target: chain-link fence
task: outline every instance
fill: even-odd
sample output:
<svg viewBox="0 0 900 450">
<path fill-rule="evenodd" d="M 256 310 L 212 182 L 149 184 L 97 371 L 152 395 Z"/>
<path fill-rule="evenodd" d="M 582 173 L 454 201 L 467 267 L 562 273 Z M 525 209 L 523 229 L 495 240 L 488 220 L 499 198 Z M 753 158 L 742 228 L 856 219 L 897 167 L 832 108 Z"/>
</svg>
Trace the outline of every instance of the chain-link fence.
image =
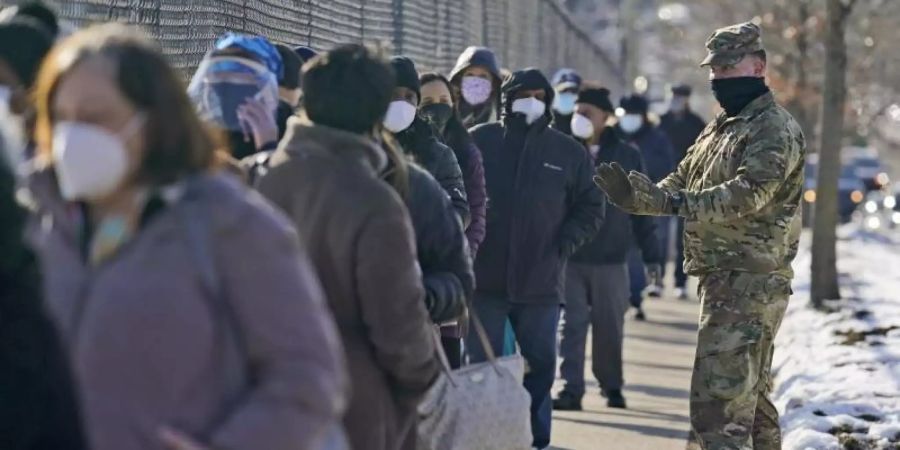
<svg viewBox="0 0 900 450">
<path fill-rule="evenodd" d="M 274 41 L 292 45 L 308 45 L 317 50 L 325 50 L 338 43 L 355 42 L 383 42 L 395 53 L 407 55 L 415 60 L 421 69 L 448 71 L 461 51 L 468 45 L 483 45 L 493 49 L 504 66 L 512 69 L 533 66 L 544 69 L 549 76 L 560 67 L 573 67 L 586 78 L 600 81 L 617 91 L 623 85 L 622 74 L 610 59 L 584 32 L 577 28 L 557 0 L 50 0 L 62 17 L 78 26 L 100 21 L 118 20 L 141 25 L 158 39 L 172 63 L 186 73 L 193 70 L 216 37 L 227 30 L 264 35 Z M 0 4 L 16 3 L 10 0 L 0 0 Z"/>
</svg>

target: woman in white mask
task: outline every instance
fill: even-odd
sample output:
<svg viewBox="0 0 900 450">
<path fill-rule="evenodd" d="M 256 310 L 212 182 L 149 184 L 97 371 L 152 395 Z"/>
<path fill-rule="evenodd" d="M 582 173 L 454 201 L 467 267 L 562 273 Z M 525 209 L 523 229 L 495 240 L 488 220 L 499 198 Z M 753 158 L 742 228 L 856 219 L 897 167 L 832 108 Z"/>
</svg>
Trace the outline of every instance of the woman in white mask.
<svg viewBox="0 0 900 450">
<path fill-rule="evenodd" d="M 493 52 L 488 48 L 471 46 L 461 53 L 449 77 L 454 94 L 454 104 L 464 124 L 467 128 L 499 119 L 500 109 L 500 86 L 502 78 L 497 60 Z"/>
<path fill-rule="evenodd" d="M 236 179 L 216 168 L 216 143 L 204 130 L 179 78 L 151 40 L 134 29 L 113 23 L 76 32 L 50 53 L 37 80 L 39 166 L 28 180 L 34 217 L 32 235 L 43 268 L 47 307 L 58 328 L 71 362 L 90 448 L 102 450 L 241 448 L 275 449 L 318 448 L 326 431 L 337 425 L 345 402 L 344 373 L 335 326 L 323 302 L 320 287 L 290 225 Z"/>
</svg>

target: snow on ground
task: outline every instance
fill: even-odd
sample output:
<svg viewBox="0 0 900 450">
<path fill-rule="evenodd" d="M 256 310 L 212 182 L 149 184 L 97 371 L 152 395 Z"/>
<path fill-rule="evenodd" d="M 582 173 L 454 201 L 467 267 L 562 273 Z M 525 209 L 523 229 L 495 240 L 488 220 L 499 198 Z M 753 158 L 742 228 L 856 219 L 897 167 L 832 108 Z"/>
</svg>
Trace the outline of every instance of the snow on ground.
<svg viewBox="0 0 900 450">
<path fill-rule="evenodd" d="M 809 307 L 810 254 L 808 250 L 809 236 L 805 236 L 795 266 L 797 272 L 792 299 L 777 338 L 773 367 L 776 382 L 773 398 L 781 413 L 785 450 L 880 449 L 900 450 L 900 233 L 894 235 L 866 232 L 849 225 L 839 231 L 838 260 L 843 300 L 829 303 L 830 312 L 815 311 Z"/>
</svg>

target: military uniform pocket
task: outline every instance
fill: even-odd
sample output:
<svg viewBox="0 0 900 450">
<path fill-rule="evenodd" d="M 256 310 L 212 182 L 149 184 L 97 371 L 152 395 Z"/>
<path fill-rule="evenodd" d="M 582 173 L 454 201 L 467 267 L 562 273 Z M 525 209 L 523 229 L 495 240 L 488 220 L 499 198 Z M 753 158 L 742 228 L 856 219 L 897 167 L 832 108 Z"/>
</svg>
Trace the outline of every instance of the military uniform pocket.
<svg viewBox="0 0 900 450">
<path fill-rule="evenodd" d="M 760 355 L 763 325 L 755 321 L 708 326 L 700 329 L 692 391 L 695 400 L 703 401 L 714 400 L 734 400 L 755 392 L 759 378 L 761 360 Z"/>
</svg>

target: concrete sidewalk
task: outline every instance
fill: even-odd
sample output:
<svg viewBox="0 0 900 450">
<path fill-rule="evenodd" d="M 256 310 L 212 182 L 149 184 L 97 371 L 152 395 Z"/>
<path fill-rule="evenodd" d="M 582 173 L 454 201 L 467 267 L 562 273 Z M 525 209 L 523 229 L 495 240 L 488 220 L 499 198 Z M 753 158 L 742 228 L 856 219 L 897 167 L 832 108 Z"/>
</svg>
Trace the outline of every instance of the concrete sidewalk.
<svg viewBox="0 0 900 450">
<path fill-rule="evenodd" d="M 607 449 L 640 450 L 684 450 L 689 430 L 689 390 L 695 347 L 699 304 L 695 301 L 681 301 L 666 298 L 645 300 L 645 306 L 648 322 L 635 322 L 630 311 L 626 321 L 625 330 L 626 334 L 624 355 L 626 388 L 624 393 L 629 407 L 625 410 L 607 408 L 596 381 L 590 371 L 589 355 L 586 377 L 588 392 L 583 401 L 584 412 L 554 412 L 553 431 L 553 448 L 560 450 L 594 450 Z M 563 385 L 559 379 L 554 389 L 554 395 Z"/>
</svg>

